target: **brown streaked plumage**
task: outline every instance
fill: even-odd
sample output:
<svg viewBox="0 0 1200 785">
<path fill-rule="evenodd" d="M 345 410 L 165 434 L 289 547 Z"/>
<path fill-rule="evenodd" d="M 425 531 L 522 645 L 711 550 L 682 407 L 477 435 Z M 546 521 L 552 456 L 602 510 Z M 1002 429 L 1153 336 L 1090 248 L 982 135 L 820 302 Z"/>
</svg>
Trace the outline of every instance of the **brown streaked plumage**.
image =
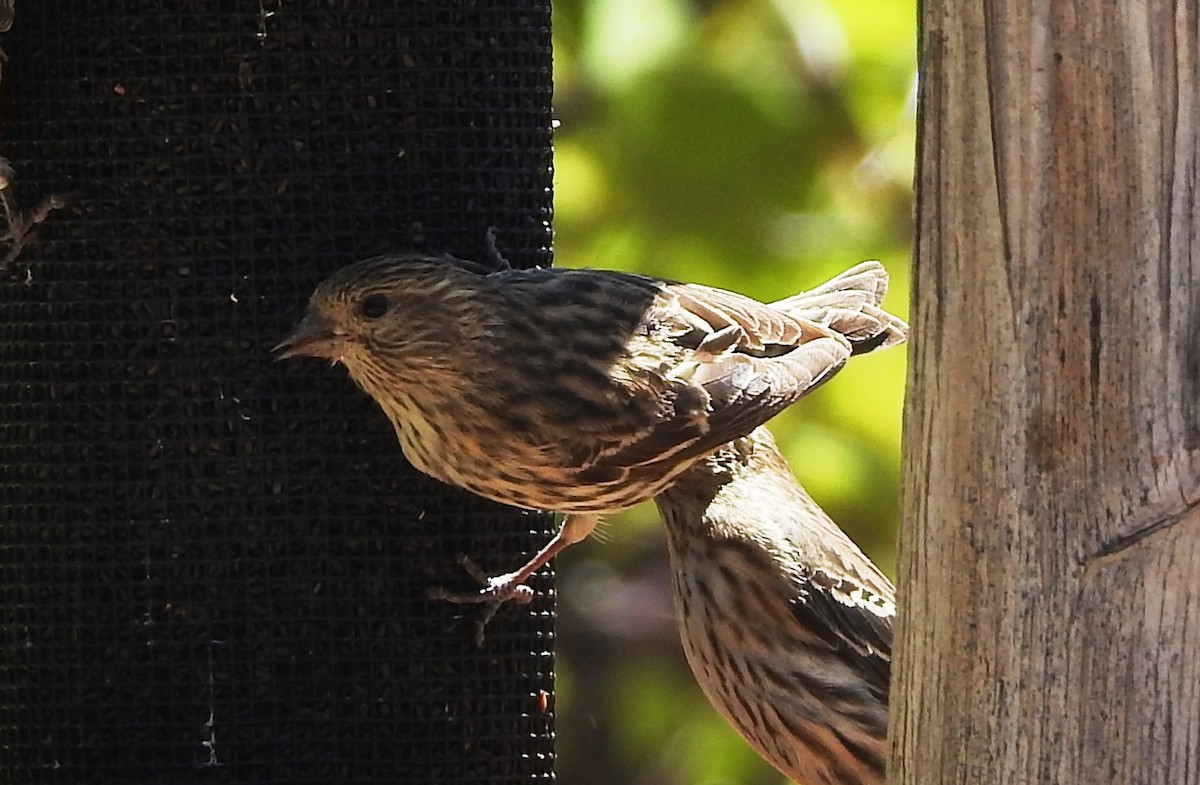
<svg viewBox="0 0 1200 785">
<path fill-rule="evenodd" d="M 408 460 L 427 474 L 494 500 L 525 508 L 564 512 L 568 516 L 555 539 L 519 571 L 491 579 L 482 593 L 465 597 L 439 593 L 445 599 L 499 603 L 519 595 L 523 581 L 561 549 L 588 536 L 603 513 L 631 507 L 656 495 L 687 467 L 730 440 L 744 436 L 835 374 L 859 345 L 886 345 L 903 339 L 904 323 L 874 307 L 886 286 L 886 274 L 878 263 L 865 263 L 797 300 L 790 298 L 773 307 L 728 291 L 611 271 L 551 269 L 489 271 L 475 263 L 444 257 L 410 255 L 373 258 L 345 267 L 317 287 L 301 325 L 278 348 L 281 357 L 316 356 L 342 362 L 359 385 L 379 403 L 392 422 Z M 801 315 L 806 308 L 819 315 L 819 322 Z"/>
<path fill-rule="evenodd" d="M 656 501 L 667 528 L 680 630 L 689 664 L 708 699 L 761 756 L 800 785 L 884 785 L 885 777 L 894 590 L 891 583 L 801 488 L 764 427 L 690 466 Z"/>
</svg>

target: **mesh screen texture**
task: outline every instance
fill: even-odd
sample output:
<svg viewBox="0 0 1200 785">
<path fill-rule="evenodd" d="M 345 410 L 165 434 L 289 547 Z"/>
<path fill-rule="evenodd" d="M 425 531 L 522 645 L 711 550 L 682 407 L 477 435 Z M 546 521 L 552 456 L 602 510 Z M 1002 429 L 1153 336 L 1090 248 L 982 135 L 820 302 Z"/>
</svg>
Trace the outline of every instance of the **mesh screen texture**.
<svg viewBox="0 0 1200 785">
<path fill-rule="evenodd" d="M 472 610 L 427 601 L 428 586 L 472 587 L 453 558 L 467 552 L 492 573 L 510 570 L 549 536 L 547 516 L 519 514 L 427 479 L 405 465 L 389 423 L 341 370 L 313 361 L 272 362 L 268 349 L 294 325 L 315 282 L 354 259 L 389 250 L 414 249 L 480 257 L 489 226 L 514 265 L 549 264 L 551 79 L 548 2 L 385 0 L 40 0 L 18 3 L 12 30 L 4 35 L 2 151 L 17 171 L 4 198 L 29 210 L 50 194 L 72 193 L 0 276 L 0 783 L 526 783 L 552 780 L 552 585 L 543 574 L 533 606 L 501 611 L 482 650 L 472 644 Z"/>
</svg>

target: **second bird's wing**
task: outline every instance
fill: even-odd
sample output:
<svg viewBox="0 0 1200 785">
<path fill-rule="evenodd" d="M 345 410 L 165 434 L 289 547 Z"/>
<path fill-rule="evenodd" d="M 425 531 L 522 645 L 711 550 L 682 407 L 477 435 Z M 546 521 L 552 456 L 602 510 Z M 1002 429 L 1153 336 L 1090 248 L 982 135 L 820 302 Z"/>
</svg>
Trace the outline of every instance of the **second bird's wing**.
<svg viewBox="0 0 1200 785">
<path fill-rule="evenodd" d="M 883 608 L 870 591 L 851 577 L 839 577 L 817 569 L 803 581 L 797 581 L 793 586 L 792 613 L 805 629 L 821 638 L 824 643 L 854 665 L 855 669 L 878 700 L 886 704 L 889 689 L 894 607 Z M 881 604 L 890 605 L 890 599 Z"/>
</svg>

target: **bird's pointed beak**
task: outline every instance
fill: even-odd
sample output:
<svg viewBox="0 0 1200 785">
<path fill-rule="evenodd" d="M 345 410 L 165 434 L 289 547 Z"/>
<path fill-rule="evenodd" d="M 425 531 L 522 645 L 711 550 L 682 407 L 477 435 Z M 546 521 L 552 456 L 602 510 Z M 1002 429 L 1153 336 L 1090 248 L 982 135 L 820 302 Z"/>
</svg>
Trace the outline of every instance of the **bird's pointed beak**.
<svg viewBox="0 0 1200 785">
<path fill-rule="evenodd" d="M 289 335 L 272 349 L 277 361 L 302 356 L 324 358 L 336 361 L 341 357 L 343 339 L 329 325 L 325 320 L 310 313 L 305 317 Z"/>
</svg>

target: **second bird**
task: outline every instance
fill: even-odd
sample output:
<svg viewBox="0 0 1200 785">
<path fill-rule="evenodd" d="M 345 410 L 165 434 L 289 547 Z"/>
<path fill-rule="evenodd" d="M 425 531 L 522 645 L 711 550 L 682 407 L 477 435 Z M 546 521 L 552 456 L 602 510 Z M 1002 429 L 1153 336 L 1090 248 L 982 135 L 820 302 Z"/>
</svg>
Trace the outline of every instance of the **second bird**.
<svg viewBox="0 0 1200 785">
<path fill-rule="evenodd" d="M 392 423 L 408 460 L 424 473 L 501 503 L 567 514 L 559 534 L 528 563 L 514 572 L 490 579 L 486 588 L 469 599 L 495 606 L 515 597 L 528 599 L 524 581 L 563 548 L 588 536 L 604 513 L 622 510 L 654 497 L 690 466 L 729 441 L 744 436 L 836 374 L 853 352 L 845 325 L 836 329 L 788 311 L 790 300 L 770 305 L 724 290 L 612 271 L 555 269 L 497 270 L 447 256 L 402 255 L 372 258 L 343 268 L 317 287 L 301 324 L 277 348 L 280 358 L 311 355 L 343 363 L 354 380 L 379 403 Z M 903 323 L 870 304 L 887 281 L 881 265 L 869 261 L 805 295 L 806 310 L 815 301 L 869 323 L 863 332 L 880 336 L 873 346 L 903 340 L 903 330 L 886 329 Z"/>
</svg>

